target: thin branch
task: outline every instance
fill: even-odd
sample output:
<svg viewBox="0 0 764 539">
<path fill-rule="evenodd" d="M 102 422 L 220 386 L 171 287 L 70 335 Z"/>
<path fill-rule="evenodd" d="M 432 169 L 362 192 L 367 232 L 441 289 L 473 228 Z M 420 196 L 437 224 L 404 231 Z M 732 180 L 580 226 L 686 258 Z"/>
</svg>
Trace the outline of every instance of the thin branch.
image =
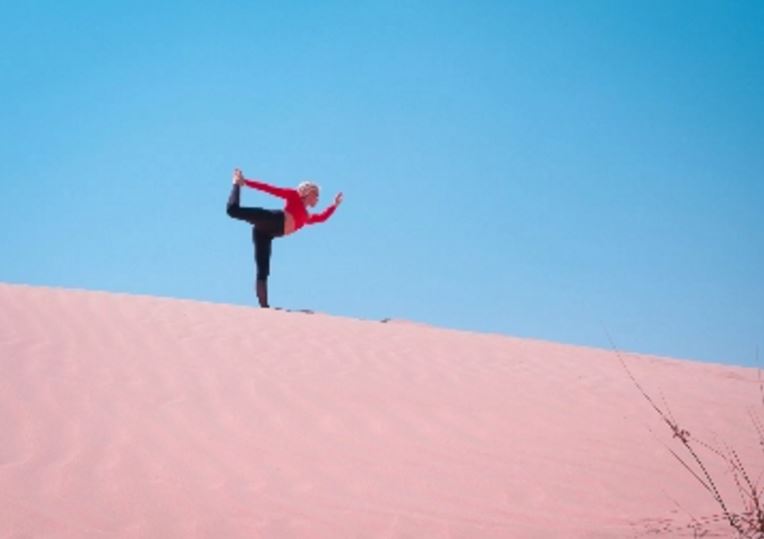
<svg viewBox="0 0 764 539">
<path fill-rule="evenodd" d="M 705 478 L 704 482 L 674 451 L 670 451 L 682 464 L 689 471 L 707 488 L 723 511 L 725 517 L 732 527 L 742 534 L 744 533 L 737 520 L 729 511 L 724 500 L 704 463 L 690 443 L 690 433 L 680 427 L 678 423 L 672 420 L 654 401 L 638 381 L 629 368 L 609 332 L 604 328 L 611 345 L 622 366 L 631 380 L 642 395 L 668 426 L 675 437 L 679 439 L 700 469 Z"/>
</svg>

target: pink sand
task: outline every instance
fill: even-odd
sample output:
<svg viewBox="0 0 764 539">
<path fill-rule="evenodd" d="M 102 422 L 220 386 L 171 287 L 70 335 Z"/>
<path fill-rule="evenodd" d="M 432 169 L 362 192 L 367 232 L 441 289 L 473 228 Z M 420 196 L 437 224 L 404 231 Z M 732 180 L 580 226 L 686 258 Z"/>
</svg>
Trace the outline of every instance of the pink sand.
<svg viewBox="0 0 764 539">
<path fill-rule="evenodd" d="M 719 507 L 664 447 L 682 450 L 634 387 L 612 351 L 425 327 L 157 298 L 0 284 L 0 537 L 313 538 L 615 538 L 640 536 L 660 526 L 677 527 L 669 536 L 680 536 L 691 517 L 719 515 Z M 675 417 L 697 438 L 736 448 L 754 476 L 764 471 L 764 461 L 748 412 L 764 413 L 756 370 L 629 354 L 626 359 L 634 373 L 659 400 L 663 394 Z M 741 507 L 732 477 L 716 457 L 707 459 L 732 507 Z"/>
</svg>

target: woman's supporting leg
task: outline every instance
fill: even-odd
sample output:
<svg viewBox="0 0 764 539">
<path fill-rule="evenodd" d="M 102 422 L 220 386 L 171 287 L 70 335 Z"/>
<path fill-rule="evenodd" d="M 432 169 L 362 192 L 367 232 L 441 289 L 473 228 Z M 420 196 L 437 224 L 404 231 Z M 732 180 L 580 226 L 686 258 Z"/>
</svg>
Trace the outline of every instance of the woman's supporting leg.
<svg viewBox="0 0 764 539">
<path fill-rule="evenodd" d="M 260 307 L 268 308 L 267 280 L 270 272 L 270 260 L 271 256 L 273 235 L 262 231 L 257 228 L 253 228 L 253 238 L 255 250 L 255 259 L 257 271 L 256 276 L 256 291 Z"/>
<path fill-rule="evenodd" d="M 256 282 L 256 292 L 259 304 L 261 308 L 269 308 L 268 297 L 267 284 L 267 280 L 259 280 L 259 278 Z"/>
<path fill-rule="evenodd" d="M 248 222 L 253 225 L 252 234 L 255 251 L 255 259 L 257 271 L 256 284 L 256 291 L 260 307 L 268 308 L 267 280 L 270 272 L 270 265 L 271 251 L 273 238 L 282 236 L 284 232 L 285 216 L 284 212 L 279 210 L 271 210 L 260 208 L 240 207 L 240 186 L 233 184 L 227 204 L 227 213 L 230 217 Z"/>
</svg>

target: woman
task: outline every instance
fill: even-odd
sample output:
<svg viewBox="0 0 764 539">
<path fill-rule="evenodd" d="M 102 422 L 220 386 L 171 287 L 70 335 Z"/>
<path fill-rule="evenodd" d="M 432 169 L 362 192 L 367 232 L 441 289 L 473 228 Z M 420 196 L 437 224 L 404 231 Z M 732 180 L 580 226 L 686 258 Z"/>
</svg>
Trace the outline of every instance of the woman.
<svg viewBox="0 0 764 539">
<path fill-rule="evenodd" d="M 253 225 L 252 231 L 257 271 L 256 284 L 256 293 L 261 307 L 268 308 L 267 280 L 270 270 L 271 245 L 274 238 L 292 234 L 307 224 L 321 223 L 327 220 L 341 203 L 343 198 L 342 192 L 335 197 L 334 204 L 317 214 L 308 214 L 308 209 L 316 206 L 319 196 L 319 189 L 317 185 L 307 181 L 300 183 L 296 189 L 275 187 L 259 181 L 245 179 L 241 170 L 235 168 L 233 178 L 233 186 L 227 204 L 227 213 L 230 217 L 248 222 Z M 240 189 L 242 185 L 257 189 L 285 200 L 285 210 L 273 210 L 240 206 Z"/>
</svg>

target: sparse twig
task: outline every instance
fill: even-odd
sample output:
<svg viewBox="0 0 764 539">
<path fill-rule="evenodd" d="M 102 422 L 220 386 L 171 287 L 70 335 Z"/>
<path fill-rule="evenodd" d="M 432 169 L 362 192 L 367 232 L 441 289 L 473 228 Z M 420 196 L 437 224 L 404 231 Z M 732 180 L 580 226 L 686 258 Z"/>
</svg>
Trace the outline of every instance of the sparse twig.
<svg viewBox="0 0 764 539">
<path fill-rule="evenodd" d="M 700 471 L 698 471 L 674 450 L 666 446 L 667 449 L 686 470 L 709 492 L 723 511 L 722 520 L 727 522 L 737 533 L 739 538 L 764 539 L 764 490 L 759 491 L 758 482 L 752 481 L 737 452 L 728 446 L 725 453 L 698 439 L 692 438 L 689 432 L 681 427 L 674 417 L 664 397 L 664 408 L 660 407 L 639 382 L 630 369 L 606 328 L 604 329 L 612 347 L 621 364 L 632 382 L 641 394 L 672 432 L 674 438 L 678 439 Z M 745 509 L 739 513 L 733 513 L 729 509 L 706 465 L 693 446 L 693 442 L 722 458 L 730 467 Z M 764 425 L 751 413 L 755 429 L 758 434 L 760 445 L 764 450 Z M 700 521 L 692 517 L 693 523 L 687 527 L 697 536 L 700 530 L 698 526 Z M 761 371 L 759 371 L 759 385 L 762 396 L 762 404 L 764 407 L 764 383 L 761 379 Z M 719 521 L 717 516 L 715 519 L 703 519 L 707 522 Z"/>
</svg>

